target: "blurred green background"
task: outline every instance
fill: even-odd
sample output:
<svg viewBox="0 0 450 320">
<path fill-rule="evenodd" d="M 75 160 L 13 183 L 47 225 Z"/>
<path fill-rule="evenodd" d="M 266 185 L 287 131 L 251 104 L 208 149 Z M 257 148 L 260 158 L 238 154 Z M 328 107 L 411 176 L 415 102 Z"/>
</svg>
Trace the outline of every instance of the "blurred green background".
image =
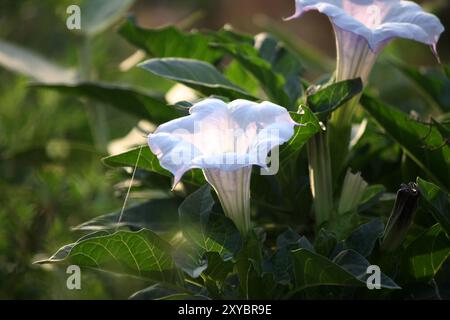
<svg viewBox="0 0 450 320">
<path fill-rule="evenodd" d="M 143 287 L 138 280 L 111 276 L 97 272 L 82 273 L 82 290 L 68 290 L 66 286 L 67 275 L 63 268 L 31 264 L 82 235 L 69 229 L 93 217 L 120 209 L 127 187 L 120 183 L 127 176 L 125 172 L 106 168 L 100 161 L 108 153 L 107 142 L 123 137 L 136 125 L 138 120 L 117 111 L 108 109 L 106 127 L 99 130 L 93 126 L 93 102 L 48 91 L 40 91 L 28 85 L 37 79 L 15 72 L 11 64 L 7 69 L 0 65 L 0 299 L 106 299 L 122 298 Z M 168 89 L 172 85 L 136 68 L 128 70 L 122 63 L 136 51 L 114 31 L 122 18 L 118 18 L 113 26 L 93 37 L 88 49 L 79 33 L 66 28 L 66 7 L 83 2 L 72 0 L 0 0 L 0 61 L 6 61 L 2 51 L 6 42 L 31 50 L 65 69 L 84 70 L 86 78 L 125 83 L 151 91 Z M 136 0 L 123 15 L 133 14 L 142 27 L 154 27 L 175 24 L 184 29 L 197 28 L 217 29 L 228 23 L 238 30 L 254 34 L 265 31 L 278 33 L 322 58 L 323 72 L 332 72 L 334 55 L 334 37 L 327 19 L 316 13 L 307 14 L 303 19 L 286 22 L 281 20 L 294 12 L 294 0 Z M 382 98 L 408 111 L 424 109 L 425 100 L 412 90 L 407 80 L 381 58 L 372 75 L 372 90 L 381 92 Z M 428 47 L 413 42 L 400 40 L 390 44 L 385 54 L 392 54 L 412 65 L 437 65 Z M 427 10 L 437 14 L 448 29 L 450 25 L 450 4 L 447 0 L 421 1 Z M 442 61 L 448 62 L 450 57 L 450 34 L 445 32 L 438 46 Z M 307 73 L 310 81 L 316 80 L 321 74 Z M 90 50 L 89 60 L 83 59 L 83 50 Z M 397 185 L 386 185 L 389 191 L 395 191 Z"/>
</svg>

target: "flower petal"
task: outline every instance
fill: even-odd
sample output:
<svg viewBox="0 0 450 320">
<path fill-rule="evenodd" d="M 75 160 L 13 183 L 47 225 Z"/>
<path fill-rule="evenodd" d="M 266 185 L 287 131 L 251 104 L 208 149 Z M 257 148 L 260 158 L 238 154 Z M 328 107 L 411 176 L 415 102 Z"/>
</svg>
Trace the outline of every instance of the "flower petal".
<svg viewBox="0 0 450 320">
<path fill-rule="evenodd" d="M 315 10 L 320 12 L 328 16 L 334 25 L 344 30 L 352 32 L 365 38 L 372 50 L 376 51 L 388 41 L 394 38 L 404 38 L 414 40 L 431 46 L 435 49 L 441 33 L 444 31 L 444 27 L 436 16 L 423 11 L 419 5 L 410 1 L 388 0 L 296 0 L 296 11 L 294 15 L 288 19 L 300 17 L 304 12 Z"/>
<path fill-rule="evenodd" d="M 184 173 L 192 168 L 215 169 L 228 172 L 255 165 L 267 167 L 266 160 L 267 154 L 273 148 L 287 141 L 293 136 L 295 123 L 285 108 L 269 102 L 257 103 L 245 100 L 236 100 L 228 104 L 216 99 L 206 99 L 191 107 L 189 116 L 183 117 L 169 122 L 159 126 L 155 132 L 148 137 L 148 143 L 153 153 L 158 157 L 161 166 L 174 174 L 175 178 L 174 185 L 178 183 Z"/>
</svg>

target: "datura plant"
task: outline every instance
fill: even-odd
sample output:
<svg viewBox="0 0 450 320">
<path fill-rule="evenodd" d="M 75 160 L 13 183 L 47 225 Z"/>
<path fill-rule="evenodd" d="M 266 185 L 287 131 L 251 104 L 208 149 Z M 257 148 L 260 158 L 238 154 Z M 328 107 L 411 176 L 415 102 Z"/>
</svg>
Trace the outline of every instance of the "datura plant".
<svg viewBox="0 0 450 320">
<path fill-rule="evenodd" d="M 87 233 L 78 240 L 64 246 L 49 258 L 36 263 L 69 264 L 134 277 L 142 280 L 142 290 L 128 295 L 133 299 L 373 299 L 450 298 L 450 197 L 450 159 L 448 114 L 450 105 L 442 95 L 448 94 L 450 70 L 444 61 L 426 73 L 396 57 L 393 50 L 382 50 L 397 37 L 428 44 L 437 58 L 437 42 L 444 29 L 438 18 L 412 2 L 393 0 L 296 0 L 294 19 L 316 10 L 329 17 L 334 30 L 337 46 L 336 71 L 330 70 L 318 81 L 310 75 L 323 73 L 327 57 L 296 44 L 291 34 L 282 30 L 287 23 L 294 27 L 299 21 L 279 21 L 277 27 L 261 24 L 265 32 L 254 36 L 238 32 L 228 25 L 217 31 L 188 31 L 169 26 L 157 29 L 143 29 L 130 18 L 121 24 L 117 33 L 147 56 L 147 60 L 134 62 L 137 68 L 159 79 L 170 89 L 166 92 L 151 93 L 128 86 L 98 82 L 40 83 L 33 86 L 87 97 L 128 113 L 151 131 L 141 130 L 141 137 L 124 151 L 107 156 L 102 162 L 113 170 L 120 167 L 126 179 L 123 209 L 92 219 L 72 229 Z M 399 99 L 384 100 L 385 83 L 368 81 L 371 70 L 379 64 L 385 79 L 397 78 L 396 85 L 423 102 L 420 110 L 414 105 L 391 106 Z"/>
<path fill-rule="evenodd" d="M 291 19 L 300 17 L 304 12 L 315 10 L 328 16 L 332 24 L 336 40 L 337 62 L 336 61 L 335 81 L 339 81 L 358 78 L 365 84 L 376 61 L 383 48 L 395 38 L 402 38 L 414 40 L 429 45 L 437 58 L 437 43 L 444 28 L 437 17 L 423 11 L 421 7 L 414 2 L 395 0 L 354 1 L 350 0 L 331 1 L 310 0 L 295 0 L 296 10 Z M 323 209 L 319 208 L 320 214 L 324 216 L 324 220 L 330 219 L 327 213 L 331 210 L 333 205 L 330 199 L 321 197 L 322 190 L 332 190 L 332 175 L 338 176 L 348 154 L 348 150 L 351 136 L 352 117 L 360 96 L 356 96 L 331 115 L 329 123 L 329 138 L 325 135 L 319 136 L 320 142 L 311 141 L 312 143 L 327 146 L 330 150 L 331 160 L 326 151 L 322 149 L 321 156 L 326 158 L 318 165 L 314 158 L 310 161 L 313 168 L 312 181 L 316 175 L 324 181 L 315 191 L 317 202 L 328 204 Z M 326 178 L 322 177 L 325 170 Z"/>
</svg>

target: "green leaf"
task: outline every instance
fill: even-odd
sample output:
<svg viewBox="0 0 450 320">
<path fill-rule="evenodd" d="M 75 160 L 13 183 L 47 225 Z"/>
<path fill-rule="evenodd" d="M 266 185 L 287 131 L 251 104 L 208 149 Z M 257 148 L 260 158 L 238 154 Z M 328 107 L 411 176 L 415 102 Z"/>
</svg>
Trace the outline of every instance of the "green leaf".
<svg viewBox="0 0 450 320">
<path fill-rule="evenodd" d="M 168 286 L 164 284 L 158 283 L 139 291 L 133 294 L 128 298 L 131 300 L 209 300 L 207 297 L 197 294 L 192 293 L 183 288 Z"/>
<path fill-rule="evenodd" d="M 121 214 L 121 210 L 94 218 L 73 228 L 73 230 L 91 231 L 104 230 L 108 230 L 125 226 L 133 230 L 146 228 L 154 232 L 160 233 L 177 230 L 179 225 L 176 223 L 178 215 L 178 203 L 173 199 L 155 199 L 124 209 L 120 223 L 118 223 Z"/>
<path fill-rule="evenodd" d="M 307 105 L 321 120 L 325 120 L 329 114 L 362 92 L 363 86 L 361 79 L 357 78 L 358 79 L 352 79 L 330 84 L 307 96 Z"/>
<path fill-rule="evenodd" d="M 321 228 L 315 240 L 315 246 L 314 244 L 315 251 L 321 255 L 326 257 L 330 257 L 333 253 L 338 243 L 336 236 L 331 232 L 328 231 L 328 230 Z"/>
<path fill-rule="evenodd" d="M 48 259 L 36 262 L 41 264 L 46 263 L 60 263 L 73 264 L 83 267 L 98 269 L 117 273 L 121 273 L 158 280 L 168 280 L 168 276 L 174 267 L 170 253 L 171 249 L 170 245 L 151 231 L 144 229 L 138 232 L 120 231 L 106 235 L 84 238 L 77 242 L 62 248 L 56 253 Z"/>
<path fill-rule="evenodd" d="M 297 56 L 299 57 L 304 64 L 308 72 L 312 72 L 314 76 L 318 76 L 324 73 L 332 72 L 333 68 L 335 68 L 335 61 L 332 59 L 324 52 L 309 42 L 303 39 L 286 27 L 286 23 L 277 18 L 272 18 L 260 15 L 256 21 L 257 25 L 259 26 L 269 33 L 277 38 Z"/>
<path fill-rule="evenodd" d="M 175 263 L 192 277 L 196 278 L 209 267 L 209 259 L 215 259 L 206 253 L 217 253 L 224 262 L 229 261 L 238 252 L 241 247 L 241 240 L 239 232 L 230 219 L 228 219 L 225 215 L 213 212 L 214 200 L 211 194 L 211 187 L 207 184 L 186 198 L 179 208 L 179 219 L 182 232 L 186 242 L 179 246 L 174 254 Z"/>
<path fill-rule="evenodd" d="M 14 44 L 0 40 L 0 65 L 7 69 L 30 77 L 38 81 L 47 83 L 60 82 L 70 83 L 76 80 L 76 75 L 75 71 L 62 68 L 49 61 L 40 55 L 28 49 L 20 47 Z"/>
<path fill-rule="evenodd" d="M 338 240 L 342 240 L 349 236 L 352 231 L 359 225 L 360 221 L 360 217 L 355 210 L 349 210 L 351 211 L 344 212 L 339 213 L 338 217 L 330 221 L 327 227 L 329 231 L 333 232 L 336 236 Z"/>
<path fill-rule="evenodd" d="M 321 130 L 321 127 L 317 118 L 314 114 L 308 107 L 302 106 L 302 113 L 289 112 L 292 119 L 302 126 L 297 126 L 294 130 L 294 134 L 290 140 L 280 148 L 280 158 L 282 162 L 288 159 L 299 152 L 309 139 Z"/>
<path fill-rule="evenodd" d="M 443 112 L 450 112 L 450 78 L 447 76 L 442 71 L 429 68 L 430 69 L 417 68 L 401 62 L 393 62 L 396 67 L 400 70 L 422 90 L 422 92 L 426 94 L 428 98 L 432 100 L 439 105 Z"/>
<path fill-rule="evenodd" d="M 246 278 L 247 284 L 247 290 L 244 294 L 244 298 L 248 300 L 268 300 L 273 299 L 277 300 L 281 298 L 283 293 L 285 292 L 285 286 L 281 285 L 277 282 L 273 273 L 267 273 L 261 272 L 255 262 L 254 262 L 249 265 Z"/>
<path fill-rule="evenodd" d="M 223 282 L 232 271 L 233 271 L 234 265 L 233 261 L 230 260 L 224 261 L 221 257 L 217 252 L 209 252 L 205 254 L 208 264 L 207 268 L 204 273 L 206 277 L 215 281 L 219 281 Z"/>
<path fill-rule="evenodd" d="M 444 71 L 448 79 L 450 80 L 450 64 L 446 64 L 445 66 L 444 64 Z"/>
<path fill-rule="evenodd" d="M 294 273 L 296 281 L 297 292 L 306 288 L 325 285 L 330 286 L 366 286 L 366 280 L 369 275 L 366 273 L 369 262 L 355 251 L 349 250 L 343 251 L 332 261 L 322 256 L 305 249 L 299 249 L 292 252 L 294 264 Z M 394 289 L 400 288 L 389 278 L 383 274 L 381 276 L 381 288 Z"/>
<path fill-rule="evenodd" d="M 130 150 L 122 154 L 109 156 L 102 159 L 103 163 L 111 167 L 134 167 L 135 165 L 139 168 L 147 171 L 157 173 L 169 177 L 174 177 L 171 173 L 161 167 L 157 158 L 151 151 L 148 146 L 144 145 Z M 194 185 L 200 185 L 204 184 L 204 178 L 201 170 L 194 169 L 186 172 L 181 181 Z M 139 157 L 139 161 L 137 162 L 138 157 Z"/>
<path fill-rule="evenodd" d="M 120 18 L 124 15 L 134 2 L 134 0 L 89 0 L 84 2 L 84 4 L 81 9 L 82 18 L 81 21 L 81 31 L 89 36 L 93 36 L 106 30 Z"/>
<path fill-rule="evenodd" d="M 450 241 L 442 227 L 438 223 L 417 237 L 406 249 L 404 265 L 407 269 L 408 274 L 414 279 L 422 281 L 428 281 L 434 277 L 440 269 L 442 265 L 450 255 Z"/>
<path fill-rule="evenodd" d="M 194 31 L 187 33 L 182 32 L 172 26 L 156 29 L 145 29 L 136 25 L 133 19 L 127 19 L 119 29 L 119 33 L 128 41 L 134 45 L 146 51 L 150 56 L 159 58 L 168 57 L 174 57 L 195 59 L 213 63 L 217 62 L 223 55 L 220 51 L 210 46 L 211 41 L 214 40 L 212 36 Z"/>
<path fill-rule="evenodd" d="M 444 142 L 437 129 L 413 120 L 408 115 L 394 109 L 367 95 L 362 96 L 361 103 L 371 116 L 375 118 L 378 123 L 396 142 L 400 144 L 409 157 L 415 161 L 421 169 L 425 171 L 432 179 L 446 190 L 450 189 L 450 147 L 444 146 Z"/>
<path fill-rule="evenodd" d="M 290 228 L 284 232 L 277 237 L 277 247 L 280 248 L 287 248 L 291 249 L 304 248 L 311 251 L 315 251 L 313 246 L 306 237 L 302 236 L 301 236 L 296 232 Z"/>
<path fill-rule="evenodd" d="M 238 85 L 245 90 L 256 97 L 260 92 L 260 86 L 258 80 L 243 67 L 240 63 L 234 60 L 228 64 L 223 73 L 226 77 L 228 79 L 232 82 Z"/>
<path fill-rule="evenodd" d="M 194 278 L 198 278 L 208 267 L 208 261 L 203 250 L 199 249 L 187 242 L 185 242 L 177 246 L 172 253 L 172 257 L 174 262 L 177 267 L 187 273 L 190 277 Z"/>
<path fill-rule="evenodd" d="M 212 65 L 198 60 L 179 58 L 163 58 L 159 59 L 150 59 L 138 65 L 140 67 L 158 76 L 181 83 L 198 91 L 207 96 L 214 95 L 227 97 L 233 99 L 243 98 L 245 99 L 256 100 L 256 98 L 247 93 L 241 88 L 232 83 L 227 79 Z"/>
<path fill-rule="evenodd" d="M 384 224 L 382 220 L 378 218 L 376 218 L 367 223 L 360 226 L 350 234 L 348 238 L 343 242 L 343 249 L 351 249 L 357 252 L 363 256 L 368 257 L 372 252 L 378 240 L 383 234 L 384 228 Z"/>
<path fill-rule="evenodd" d="M 450 236 L 450 200 L 449 195 L 445 193 L 441 190 L 437 186 L 422 179 L 418 178 L 417 181 L 418 187 L 421 195 L 419 205 L 427 212 L 431 213 L 436 220 L 442 227 L 444 229 L 448 236 Z"/>
<path fill-rule="evenodd" d="M 217 252 L 224 259 L 231 257 L 238 252 L 241 246 L 241 240 L 239 232 L 230 219 L 223 215 L 212 211 L 214 200 L 211 194 L 211 188 L 207 184 L 186 198 L 179 208 L 180 224 L 185 238 L 192 244 L 200 250 L 204 252 Z"/>
<path fill-rule="evenodd" d="M 367 286 L 367 278 L 371 275 L 367 273 L 368 267 L 372 265 L 361 255 L 353 250 L 345 250 L 338 254 L 332 261 L 351 274 L 357 279 L 362 282 L 363 286 Z M 400 287 L 391 279 L 381 272 L 380 279 L 381 288 L 390 289 L 400 289 Z"/>
<path fill-rule="evenodd" d="M 358 211 L 364 211 L 366 210 L 379 201 L 381 197 L 385 192 L 386 190 L 384 186 L 380 184 L 376 184 L 378 185 L 371 185 L 366 188 L 363 195 L 358 208 Z"/>
<path fill-rule="evenodd" d="M 256 78 L 260 83 L 270 100 L 285 107 L 290 107 L 296 104 L 288 96 L 284 89 L 285 81 L 281 75 L 274 72 L 270 63 L 260 57 L 256 48 L 248 44 L 242 43 L 218 43 L 216 46 L 231 55 Z"/>
<path fill-rule="evenodd" d="M 302 95 L 303 88 L 300 79 L 300 75 L 303 73 L 304 69 L 299 57 L 283 45 L 285 44 L 279 41 L 271 35 L 266 33 L 256 35 L 255 46 L 257 47 L 260 56 L 271 64 L 274 72 L 282 75 L 285 80 L 284 90 L 288 95 L 292 104 L 296 108 L 298 107 L 297 100 Z"/>
<path fill-rule="evenodd" d="M 276 250 L 269 260 L 263 260 L 263 271 L 266 273 L 273 274 L 274 279 L 277 283 L 284 284 L 288 285 L 288 284 L 292 283 L 293 275 L 293 267 L 292 260 L 290 252 L 288 248 L 280 248 Z"/>
<path fill-rule="evenodd" d="M 150 95 L 133 88 L 124 86 L 97 82 L 83 82 L 74 84 L 33 84 L 33 87 L 47 89 L 55 90 L 62 93 L 87 97 L 112 106 L 119 110 L 151 121 L 157 124 L 166 122 L 183 115 L 181 112 L 167 106 L 164 98 Z"/>
</svg>

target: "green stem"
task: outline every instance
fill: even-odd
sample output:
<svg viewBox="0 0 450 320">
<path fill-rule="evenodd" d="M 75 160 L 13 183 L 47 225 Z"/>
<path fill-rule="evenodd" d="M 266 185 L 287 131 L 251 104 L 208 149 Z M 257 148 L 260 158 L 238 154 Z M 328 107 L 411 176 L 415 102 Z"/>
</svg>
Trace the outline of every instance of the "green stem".
<svg viewBox="0 0 450 320">
<path fill-rule="evenodd" d="M 329 152 L 331 155 L 332 161 L 331 161 L 333 177 L 333 182 L 336 183 L 346 163 L 349 152 L 349 147 L 351 138 L 352 118 L 358 104 L 360 98 L 360 94 L 346 103 L 333 113 L 328 124 L 329 148 Z"/>
<path fill-rule="evenodd" d="M 307 148 L 309 163 L 309 171 L 311 190 L 314 200 L 314 205 L 316 220 L 316 226 L 319 227 L 324 223 L 331 220 L 333 217 L 333 198 L 332 181 L 331 160 L 328 145 L 328 135 L 324 132 L 320 132 L 308 141 Z"/>
</svg>

